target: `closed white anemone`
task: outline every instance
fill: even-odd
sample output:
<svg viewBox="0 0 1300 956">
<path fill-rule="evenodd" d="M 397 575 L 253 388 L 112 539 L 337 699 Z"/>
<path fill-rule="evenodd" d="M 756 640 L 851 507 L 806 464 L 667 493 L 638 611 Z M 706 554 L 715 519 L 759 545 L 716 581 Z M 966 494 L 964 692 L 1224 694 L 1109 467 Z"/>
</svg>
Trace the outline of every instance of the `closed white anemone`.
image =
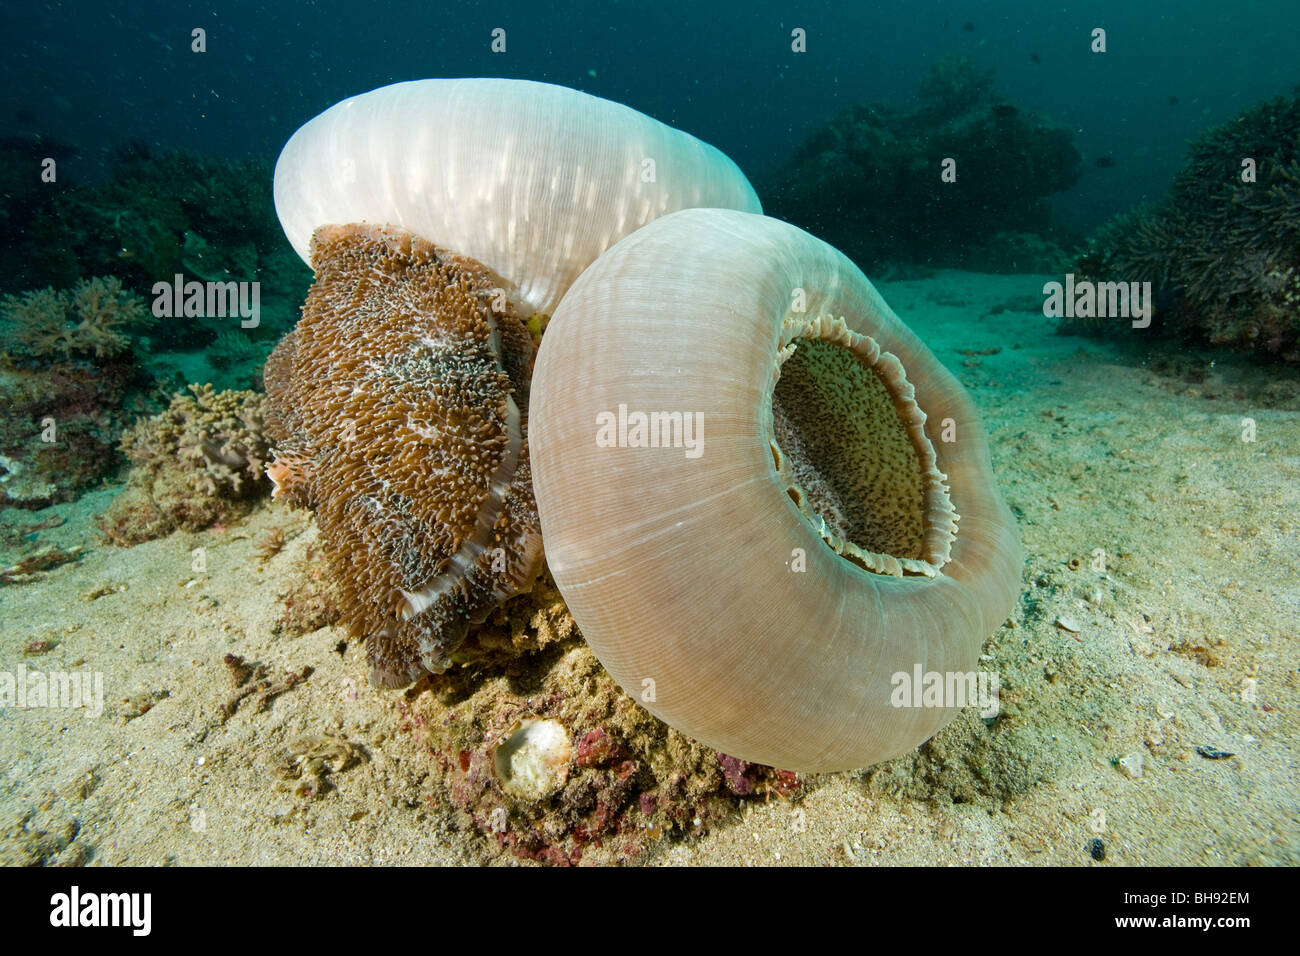
<svg viewBox="0 0 1300 956">
<path fill-rule="evenodd" d="M 548 316 L 572 281 L 606 248 L 654 218 L 689 207 L 722 207 L 759 212 L 759 202 L 750 184 L 730 159 L 713 147 L 623 105 L 559 86 L 520 79 L 424 79 L 395 84 L 343 100 L 302 126 L 285 145 L 275 168 L 274 199 L 283 230 L 299 255 L 310 264 L 310 238 L 317 228 L 335 223 L 393 225 L 479 263 L 506 279 L 518 304 Z"/>
<path fill-rule="evenodd" d="M 982 643 L 1005 619 L 1019 593 L 1023 553 L 1013 518 L 997 491 L 980 419 L 965 392 L 844 255 L 793 226 L 761 216 L 725 210 L 686 210 L 655 221 L 608 250 L 577 280 L 557 310 L 539 349 L 533 382 L 531 448 L 535 492 L 549 567 L 585 638 L 618 684 L 666 723 L 714 748 L 746 760 L 798 771 L 833 771 L 865 766 L 916 748 L 954 716 L 961 700 L 899 696 L 900 681 L 933 673 L 969 689 Z"/>
</svg>

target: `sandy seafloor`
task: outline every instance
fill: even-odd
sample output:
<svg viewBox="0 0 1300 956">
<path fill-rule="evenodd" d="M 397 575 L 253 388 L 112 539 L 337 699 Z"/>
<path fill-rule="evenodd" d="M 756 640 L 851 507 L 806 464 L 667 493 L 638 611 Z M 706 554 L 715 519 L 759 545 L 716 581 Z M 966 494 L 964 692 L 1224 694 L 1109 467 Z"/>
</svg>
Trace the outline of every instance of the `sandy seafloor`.
<svg viewBox="0 0 1300 956">
<path fill-rule="evenodd" d="M 1103 341 L 1060 335 L 1041 313 L 1041 277 L 952 274 L 879 285 L 887 300 L 965 383 L 985 418 L 1000 486 L 1019 521 L 1028 554 L 1023 594 L 1008 622 L 987 641 L 981 666 L 1000 673 L 1004 718 L 993 730 L 969 710 L 921 751 L 867 771 L 808 777 L 799 800 L 744 801 L 698 836 L 664 838 L 643 859 L 656 864 L 1200 865 L 1300 863 L 1300 768 L 1296 755 L 1300 595 L 1300 377 L 1223 354 L 1189 356 L 1159 342 L 1146 353 Z M 96 864 L 461 864 L 512 861 L 428 797 L 428 756 L 407 729 L 411 712 L 437 703 L 368 687 L 362 649 L 337 626 L 288 640 L 271 633 L 298 554 L 316 536 L 308 515 L 266 505 L 242 523 L 199 534 L 178 534 L 124 551 L 102 543 L 91 518 L 112 500 L 110 488 L 50 510 L 67 520 L 36 542 L 85 546 L 90 553 L 29 583 L 0 588 L 0 671 L 94 669 L 105 674 L 105 713 L 9 708 L 0 713 L 0 860 Z M 329 778 L 332 789 L 319 800 L 302 800 L 277 772 L 289 741 L 305 735 L 340 737 L 363 747 L 368 757 Z M 275 673 L 312 666 L 314 674 L 259 713 L 245 707 L 223 724 L 214 714 L 231 689 L 222 659 L 228 652 L 269 664 Z M 289 531 L 286 549 L 260 565 L 253 544 L 275 526 Z M 9 510 L 2 517 L 11 526 L 31 525 L 48 515 Z M 962 786 L 977 751 L 985 787 Z M 23 657 L 27 644 L 56 639 L 48 655 Z M 207 548 L 207 572 L 192 571 L 191 549 Z M 1244 417 L 1255 420 L 1256 442 L 1242 442 Z M 1105 549 L 1107 570 L 1093 570 L 1092 552 Z M 1089 855 L 1094 838 L 1104 841 L 1104 862 Z"/>
</svg>

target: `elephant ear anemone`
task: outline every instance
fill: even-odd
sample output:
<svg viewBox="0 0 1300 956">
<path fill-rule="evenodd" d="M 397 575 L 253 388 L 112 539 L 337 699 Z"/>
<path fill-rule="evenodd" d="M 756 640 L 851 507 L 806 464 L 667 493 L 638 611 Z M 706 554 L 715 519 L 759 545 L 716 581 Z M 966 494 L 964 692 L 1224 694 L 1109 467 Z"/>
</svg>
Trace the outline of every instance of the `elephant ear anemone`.
<svg viewBox="0 0 1300 956">
<path fill-rule="evenodd" d="M 958 712 L 951 699 L 938 706 L 897 706 L 896 675 L 972 673 L 983 641 L 1006 617 L 1019 593 L 1023 552 L 1012 516 L 997 491 L 981 422 L 968 395 L 845 256 L 794 226 L 744 212 L 698 209 L 662 217 L 612 247 L 577 280 L 557 310 L 539 350 L 533 381 L 531 442 L 534 486 L 549 567 L 587 641 L 616 682 L 663 721 L 714 748 L 749 761 L 806 772 L 859 768 L 906 752 L 929 738 Z"/>
</svg>

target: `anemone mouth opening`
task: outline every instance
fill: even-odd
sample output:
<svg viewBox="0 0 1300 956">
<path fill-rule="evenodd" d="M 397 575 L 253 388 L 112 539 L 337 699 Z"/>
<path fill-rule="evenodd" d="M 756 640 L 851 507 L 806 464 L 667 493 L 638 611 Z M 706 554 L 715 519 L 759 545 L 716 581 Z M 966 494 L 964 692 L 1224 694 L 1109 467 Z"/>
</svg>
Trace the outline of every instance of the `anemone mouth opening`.
<svg viewBox="0 0 1300 956">
<path fill-rule="evenodd" d="M 906 575 L 936 576 L 950 559 L 959 519 L 951 503 L 944 473 L 938 470 L 935 450 L 924 430 L 926 415 L 916 403 L 915 391 L 898 359 L 869 337 L 850 330 L 841 318 L 788 318 L 782 328 L 772 400 L 769 445 L 778 481 L 797 509 L 832 551 L 866 571 L 898 577 Z"/>
</svg>

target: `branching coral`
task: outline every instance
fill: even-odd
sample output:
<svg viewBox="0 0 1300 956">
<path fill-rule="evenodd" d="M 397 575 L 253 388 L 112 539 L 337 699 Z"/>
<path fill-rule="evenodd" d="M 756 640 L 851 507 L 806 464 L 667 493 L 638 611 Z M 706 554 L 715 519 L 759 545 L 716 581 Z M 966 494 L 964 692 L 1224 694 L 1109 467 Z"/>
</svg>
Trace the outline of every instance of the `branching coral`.
<svg viewBox="0 0 1300 956">
<path fill-rule="evenodd" d="M 1156 291 L 1155 327 L 1167 334 L 1274 355 L 1289 363 L 1300 363 L 1300 97 L 1282 97 L 1250 106 L 1228 123 L 1207 131 L 1189 146 L 1187 159 L 1168 195 L 1158 205 L 1142 207 L 1101 226 L 1077 261 L 1076 272 L 1095 280 L 1152 281 Z M 1111 327 L 1096 321 L 1071 323 L 1068 330 L 1096 331 Z M 1254 161 L 1255 181 L 1243 179 L 1243 161 Z"/>
<path fill-rule="evenodd" d="M 214 391 L 210 385 L 190 385 L 191 396 L 175 395 L 168 411 L 138 423 L 123 435 L 121 451 L 135 464 L 151 468 L 177 459 L 187 467 L 189 484 L 199 493 L 235 498 L 246 497 L 252 490 L 261 488 L 262 474 L 270 450 L 263 429 L 262 409 L 264 397 L 253 392 Z"/>
<path fill-rule="evenodd" d="M 116 278 L 83 279 L 71 290 L 57 291 L 49 288 L 3 298 L 0 308 L 0 402 L 6 413 L 0 424 L 0 500 L 22 507 L 41 507 L 56 501 L 68 500 L 112 471 L 118 463 L 113 447 L 128 418 L 123 410 L 129 385 L 141 374 L 130 334 L 153 321 L 141 298 L 124 290 Z"/>
<path fill-rule="evenodd" d="M 1082 159 L 1068 129 L 1012 105 L 994 88 L 991 71 L 980 70 L 966 58 L 938 62 L 921 82 L 919 108 L 906 110 L 880 104 L 858 105 L 845 110 L 809 138 L 792 159 L 760 191 L 768 213 L 800 226 L 841 249 L 869 272 L 897 262 L 986 267 L 997 249 L 981 250 L 987 237 L 998 231 L 1047 234 L 1051 220 L 1045 197 L 1070 187 L 1080 176 Z M 945 159 L 955 160 L 955 181 L 944 182 L 940 176 Z"/>
<path fill-rule="evenodd" d="M 210 385 L 190 385 L 191 395 L 177 395 L 164 413 L 140 421 L 122 436 L 121 451 L 133 464 L 128 485 L 100 521 L 100 527 L 114 544 L 130 545 L 178 530 L 199 530 L 242 511 L 268 487 L 263 471 L 270 453 L 263 423 L 264 396 L 248 391 L 214 391 Z"/>
<path fill-rule="evenodd" d="M 65 360 L 77 357 L 112 358 L 128 351 L 131 345 L 130 331 L 147 327 L 155 321 L 143 298 L 124 289 L 117 277 L 82 279 L 69 291 L 56 291 L 50 288 L 5 297 L 0 307 L 3 339 L 14 347 L 15 356 L 48 361 Z"/>
</svg>

